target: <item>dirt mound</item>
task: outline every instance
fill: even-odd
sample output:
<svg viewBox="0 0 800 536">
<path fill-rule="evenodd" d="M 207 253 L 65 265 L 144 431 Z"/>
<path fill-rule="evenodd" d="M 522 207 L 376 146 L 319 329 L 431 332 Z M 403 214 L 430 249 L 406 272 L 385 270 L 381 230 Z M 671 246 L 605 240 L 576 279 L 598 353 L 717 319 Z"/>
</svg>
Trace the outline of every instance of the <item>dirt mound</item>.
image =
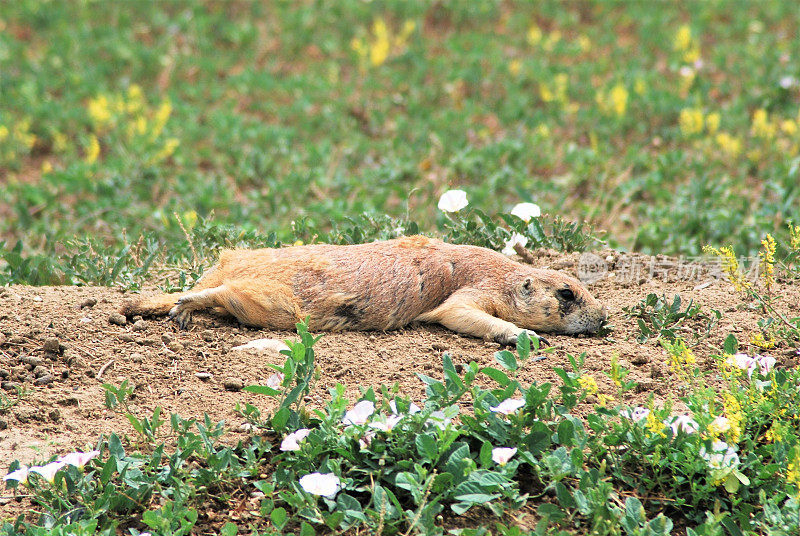
<svg viewBox="0 0 800 536">
<path fill-rule="evenodd" d="M 233 411 L 236 403 L 249 402 L 263 409 L 269 407 L 266 399 L 239 390 L 242 385 L 264 383 L 272 371 L 266 364 L 283 362 L 278 353 L 238 351 L 232 348 L 258 338 L 292 339 L 295 333 L 248 329 L 222 318 L 198 315 L 189 330 L 181 331 L 166 318 L 116 324 L 115 311 L 125 295 L 116 289 L 88 287 L 14 287 L 0 288 L 0 377 L 5 396 L 15 404 L 0 412 L 0 457 L 6 465 L 16 458 L 25 463 L 94 445 L 101 433 L 133 434 L 128 421 L 105 408 L 103 383 L 118 385 L 127 379 L 135 388 L 132 409 L 146 415 L 157 406 L 185 417 L 207 414 L 214 420 L 224 420 L 235 436 L 245 421 Z M 665 352 L 653 337 L 640 345 L 637 321 L 623 315 L 623 308 L 637 304 L 649 294 L 682 295 L 684 306 L 694 300 L 710 318 L 716 309 L 723 316 L 699 341 L 687 335 L 701 368 L 711 368 L 710 356 L 718 352 L 728 332 L 744 343 L 757 328 L 760 310 L 748 307 L 711 266 L 690 265 L 676 260 L 606 252 L 590 255 L 559 255 L 541 251 L 534 261 L 538 266 L 555 268 L 596 281 L 588 286 L 610 310 L 611 333 L 604 337 L 547 336 L 555 350 L 542 361 L 527 363 L 519 376 L 526 382 L 560 382 L 552 367 L 570 368 L 567 356 L 586 352 L 585 370 L 596 378 L 602 393 L 616 393 L 605 374 L 614 353 L 640 386 L 620 402 L 641 404 L 652 395 L 657 403 L 680 396 L 682 387 L 665 362 Z M 474 361 L 481 365 L 492 365 L 499 345 L 458 335 L 436 326 L 416 326 L 392 332 L 351 332 L 326 334 L 317 345 L 317 363 L 322 375 L 307 402 L 311 407 L 325 403 L 329 387 L 343 383 L 352 401 L 358 398 L 362 387 L 399 383 L 401 391 L 419 402 L 425 391 L 415 372 L 441 378 L 441 353 L 449 352 L 457 366 Z M 778 290 L 783 310 L 800 310 L 800 290 L 785 283 Z M 710 321 L 699 317 L 687 321 L 685 329 L 704 334 Z M 779 363 L 793 363 L 793 350 L 774 350 Z M 21 507 L 13 502 L 0 505 L 0 516 L 5 517 Z M 24 394 L 17 402 L 16 387 L 22 387 Z"/>
</svg>

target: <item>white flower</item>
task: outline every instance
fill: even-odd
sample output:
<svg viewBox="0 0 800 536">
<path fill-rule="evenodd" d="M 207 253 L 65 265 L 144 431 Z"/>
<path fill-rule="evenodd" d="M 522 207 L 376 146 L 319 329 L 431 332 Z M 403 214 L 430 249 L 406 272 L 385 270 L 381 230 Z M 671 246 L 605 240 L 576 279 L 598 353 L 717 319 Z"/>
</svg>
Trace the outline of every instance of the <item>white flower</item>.
<svg viewBox="0 0 800 536">
<path fill-rule="evenodd" d="M 620 415 L 631 420 L 635 422 L 640 422 L 646 419 L 650 413 L 649 409 L 639 406 L 631 410 L 621 410 Z"/>
<path fill-rule="evenodd" d="M 42 466 L 35 466 L 30 468 L 30 473 L 36 473 L 40 475 L 48 481 L 53 482 L 55 478 L 56 473 L 67 465 L 64 461 L 55 461 Z"/>
<path fill-rule="evenodd" d="M 528 242 L 528 238 L 518 233 L 513 233 L 511 237 L 505 242 L 505 246 L 502 250 L 501 253 L 505 255 L 514 255 L 516 252 L 514 246 L 518 244 L 524 247 Z"/>
<path fill-rule="evenodd" d="M 369 426 L 376 429 L 386 432 L 390 432 L 402 418 L 402 416 L 397 414 L 386 417 L 382 416 L 372 421 Z"/>
<path fill-rule="evenodd" d="M 301 428 L 286 436 L 282 441 L 280 448 L 281 451 L 299 451 L 300 447 L 299 442 L 306 438 L 310 434 L 311 429 Z"/>
<path fill-rule="evenodd" d="M 368 419 L 374 412 L 374 405 L 373 401 L 363 400 L 355 405 L 353 409 L 347 411 L 343 419 L 344 424 L 362 425 L 366 423 Z"/>
<path fill-rule="evenodd" d="M 451 419 L 446 417 L 444 411 L 435 411 L 431 413 L 430 418 L 426 422 L 426 424 L 431 424 L 443 430 L 451 423 Z"/>
<path fill-rule="evenodd" d="M 798 83 L 796 79 L 792 76 L 783 76 L 779 81 L 780 87 L 784 89 L 789 89 L 794 86 Z"/>
<path fill-rule="evenodd" d="M 421 408 L 417 405 L 411 401 L 409 408 L 408 414 L 414 414 L 420 412 Z M 391 400 L 389 403 L 390 408 L 393 414 L 398 415 L 400 414 L 397 409 L 395 400 Z"/>
<path fill-rule="evenodd" d="M 517 450 L 516 448 L 492 448 L 492 460 L 498 464 L 502 466 L 506 465 L 511 458 L 516 454 Z"/>
<path fill-rule="evenodd" d="M 541 216 L 541 210 L 539 206 L 533 203 L 519 203 L 512 208 L 510 214 L 518 217 L 528 223 L 533 218 L 537 218 Z"/>
<path fill-rule="evenodd" d="M 440 197 L 437 207 L 444 212 L 457 212 L 467 206 L 468 204 L 466 192 L 462 190 L 449 190 Z"/>
<path fill-rule="evenodd" d="M 27 483 L 29 472 L 29 468 L 24 465 L 18 469 L 6 475 L 3 479 L 5 481 L 14 480 L 19 482 L 23 484 Z"/>
<path fill-rule="evenodd" d="M 266 386 L 276 390 L 280 389 L 282 383 L 285 377 L 284 373 L 274 373 L 266 380 L 265 384 Z"/>
<path fill-rule="evenodd" d="M 523 399 L 506 399 L 496 406 L 490 408 L 491 412 L 501 413 L 507 415 L 515 412 L 526 404 Z"/>
<path fill-rule="evenodd" d="M 57 458 L 57 462 L 62 462 L 69 465 L 72 465 L 79 468 L 84 466 L 91 460 L 99 456 L 101 451 L 97 450 L 94 450 L 89 452 L 73 452 Z"/>
<path fill-rule="evenodd" d="M 372 440 L 376 434 L 373 430 L 367 430 L 359 440 L 359 445 L 362 450 L 370 446 Z"/>
<path fill-rule="evenodd" d="M 714 441 L 712 444 L 712 452 L 708 453 L 704 447 L 701 447 L 699 455 L 707 461 L 710 468 L 715 469 L 720 469 L 739 466 L 740 461 L 738 455 L 733 448 L 723 441 Z"/>
<path fill-rule="evenodd" d="M 757 362 L 762 376 L 767 376 L 768 374 L 773 368 L 776 363 L 776 359 L 772 356 L 768 355 L 761 355 L 756 357 Z"/>
<path fill-rule="evenodd" d="M 729 419 L 723 416 L 716 416 L 713 420 L 709 425 L 709 431 L 715 434 L 723 433 L 728 431 L 731 427 Z"/>
<path fill-rule="evenodd" d="M 690 417 L 686 415 L 681 415 L 676 417 L 675 417 L 670 421 L 664 421 L 664 424 L 668 425 L 672 430 L 673 435 L 677 435 L 678 431 L 682 431 L 688 435 L 697 431 L 699 427 L 697 423 Z"/>
<path fill-rule="evenodd" d="M 307 492 L 314 495 L 332 498 L 337 494 L 341 486 L 341 481 L 337 476 L 331 473 L 324 473 L 314 472 L 301 477 L 299 481 L 300 486 Z"/>
<path fill-rule="evenodd" d="M 684 77 L 689 77 L 694 76 L 695 72 L 693 68 L 687 65 L 683 65 L 679 70 L 679 74 Z"/>
<path fill-rule="evenodd" d="M 749 356 L 743 353 L 737 353 L 727 358 L 725 363 L 731 366 L 734 366 L 742 370 L 746 370 L 750 377 L 758 363 L 757 359 Z"/>
</svg>

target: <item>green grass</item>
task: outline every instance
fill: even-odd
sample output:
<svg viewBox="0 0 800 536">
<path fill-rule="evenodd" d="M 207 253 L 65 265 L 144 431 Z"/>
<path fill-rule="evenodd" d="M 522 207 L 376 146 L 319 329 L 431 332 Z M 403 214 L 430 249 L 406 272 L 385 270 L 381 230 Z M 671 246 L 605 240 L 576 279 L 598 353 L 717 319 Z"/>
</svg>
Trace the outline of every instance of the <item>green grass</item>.
<svg viewBox="0 0 800 536">
<path fill-rule="evenodd" d="M 196 216 L 293 241 L 292 222 L 305 221 L 323 239 L 333 226 L 361 213 L 416 221 L 423 232 L 442 233 L 443 215 L 436 210 L 436 198 L 450 186 L 466 189 L 472 206 L 490 214 L 505 212 L 518 201 L 535 201 L 548 214 L 607 228 L 611 245 L 651 252 L 696 255 L 705 243 L 734 243 L 738 254 L 754 253 L 764 232 L 781 232 L 787 219 L 799 220 L 797 59 L 800 46 L 793 33 L 799 9 L 790 2 L 665 4 L 469 3 L 465 2 L 207 3 L 40 2 L 25 0 L 4 5 L 0 38 L 0 171 L 7 177 L 0 186 L 0 233 L 7 253 L 22 239 L 21 257 L 77 253 L 64 241 L 92 236 L 112 256 L 145 231 L 164 244 L 184 240 L 174 212 L 190 224 Z M 92 101 L 104 98 L 112 105 L 107 119 L 89 113 Z M 154 116 L 165 101 L 172 107 L 161 129 Z M 766 119 L 753 125 L 757 110 L 765 110 Z M 114 111 L 115 98 L 124 102 L 125 112 Z M 93 136 L 100 152 L 93 158 Z"/>
</svg>

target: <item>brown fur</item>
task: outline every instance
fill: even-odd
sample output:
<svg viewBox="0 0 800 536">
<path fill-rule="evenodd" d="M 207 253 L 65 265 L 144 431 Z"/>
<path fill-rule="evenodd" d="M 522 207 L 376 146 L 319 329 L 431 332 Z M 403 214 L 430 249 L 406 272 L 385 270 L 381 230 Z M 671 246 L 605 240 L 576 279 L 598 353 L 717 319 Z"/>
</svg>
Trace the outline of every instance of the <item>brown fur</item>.
<svg viewBox="0 0 800 536">
<path fill-rule="evenodd" d="M 222 253 L 217 264 L 202 277 L 191 291 L 136 299 L 125 303 L 120 311 L 127 316 L 169 314 L 185 327 L 194 311 L 210 309 L 231 314 L 244 324 L 275 329 L 293 330 L 295 323 L 309 316 L 311 330 L 387 330 L 402 327 L 414 321 L 439 323 L 455 331 L 504 343 L 513 343 L 523 330 L 576 334 L 596 332 L 606 317 L 605 308 L 597 302 L 580 282 L 557 271 L 536 269 L 520 264 L 492 250 L 473 246 L 452 245 L 420 235 L 387 241 L 347 246 L 318 245 L 298 246 L 280 249 L 230 250 Z M 563 298 L 567 289 L 572 291 L 573 299 Z"/>
</svg>

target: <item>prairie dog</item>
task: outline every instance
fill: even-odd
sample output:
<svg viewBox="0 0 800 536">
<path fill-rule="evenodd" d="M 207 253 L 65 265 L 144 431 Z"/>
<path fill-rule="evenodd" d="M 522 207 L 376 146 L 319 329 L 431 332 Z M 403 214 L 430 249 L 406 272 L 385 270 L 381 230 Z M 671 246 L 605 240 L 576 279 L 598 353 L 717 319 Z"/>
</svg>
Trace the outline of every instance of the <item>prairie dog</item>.
<svg viewBox="0 0 800 536">
<path fill-rule="evenodd" d="M 208 310 L 234 315 L 242 324 L 273 329 L 292 330 L 297 322 L 309 316 L 309 329 L 324 331 L 397 329 L 415 321 L 440 324 L 454 331 L 506 344 L 514 344 L 523 329 L 536 336 L 535 331 L 569 334 L 597 332 L 607 316 L 606 310 L 578 280 L 553 270 L 536 269 L 516 262 L 497 252 L 481 247 L 451 244 L 422 236 L 411 236 L 359 245 L 306 245 L 279 249 L 227 250 L 190 291 L 135 299 L 122 304 L 120 312 L 125 315 L 171 315 L 183 328 L 190 323 L 193 311 Z"/>
</svg>

